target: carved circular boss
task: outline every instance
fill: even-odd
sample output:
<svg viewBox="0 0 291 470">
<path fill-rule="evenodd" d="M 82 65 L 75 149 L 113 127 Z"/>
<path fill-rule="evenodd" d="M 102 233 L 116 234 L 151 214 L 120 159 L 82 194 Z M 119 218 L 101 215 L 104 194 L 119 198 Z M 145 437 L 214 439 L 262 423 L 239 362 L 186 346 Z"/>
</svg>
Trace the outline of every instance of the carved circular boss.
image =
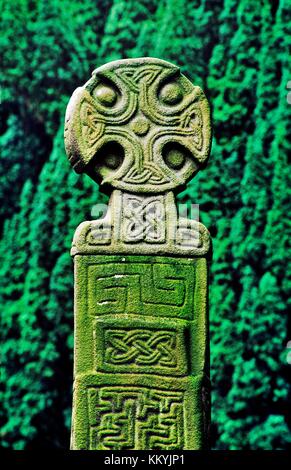
<svg viewBox="0 0 291 470">
<path fill-rule="evenodd" d="M 209 153 L 211 136 L 209 106 L 206 98 L 200 87 L 192 85 L 190 81 L 180 73 L 179 68 L 162 60 L 150 58 L 116 60 L 95 70 L 90 80 L 82 87 L 76 89 L 72 96 L 67 109 L 66 117 L 65 136 L 66 150 L 71 164 L 77 173 L 85 172 L 94 180 L 104 185 L 135 193 L 159 193 L 184 185 L 193 174 L 197 172 L 206 161 Z"/>
</svg>

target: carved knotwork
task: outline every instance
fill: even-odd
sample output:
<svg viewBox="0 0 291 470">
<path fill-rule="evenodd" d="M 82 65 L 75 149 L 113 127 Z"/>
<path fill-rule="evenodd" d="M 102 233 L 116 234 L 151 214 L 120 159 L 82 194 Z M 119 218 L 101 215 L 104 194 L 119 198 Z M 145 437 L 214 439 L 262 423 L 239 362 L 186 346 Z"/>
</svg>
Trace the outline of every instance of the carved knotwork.
<svg viewBox="0 0 291 470">
<path fill-rule="evenodd" d="M 67 152 L 76 170 L 88 172 L 96 181 L 109 183 L 112 187 L 128 191 L 141 192 L 162 192 L 184 184 L 208 157 L 210 140 L 209 110 L 207 101 L 201 89 L 197 86 L 192 85 L 186 77 L 182 75 L 176 66 L 157 59 L 130 59 L 111 63 L 97 69 L 84 87 L 77 89 L 73 96 L 67 111 L 65 136 Z M 100 162 L 99 157 L 105 144 L 111 141 L 118 142 L 124 151 L 124 160 L 119 168 L 106 168 L 106 163 Z M 166 164 L 163 155 L 163 149 L 167 143 L 176 143 L 181 146 L 181 152 L 185 154 L 185 160 L 181 168 L 172 168 Z"/>
</svg>

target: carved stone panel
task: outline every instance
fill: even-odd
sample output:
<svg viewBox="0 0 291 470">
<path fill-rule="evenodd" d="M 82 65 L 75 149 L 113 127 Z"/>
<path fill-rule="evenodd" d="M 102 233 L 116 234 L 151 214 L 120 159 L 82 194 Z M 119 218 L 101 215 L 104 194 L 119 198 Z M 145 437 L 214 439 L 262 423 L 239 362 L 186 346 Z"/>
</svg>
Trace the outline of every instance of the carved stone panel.
<svg viewBox="0 0 291 470">
<path fill-rule="evenodd" d="M 201 431 L 203 424 L 203 418 L 201 397 L 206 383 L 201 375 L 193 377 L 183 377 L 174 380 L 169 377 L 151 377 L 151 375 L 139 376 L 131 384 L 131 375 L 125 374 L 80 375 L 76 380 L 74 397 L 72 445 L 74 449 L 85 450 L 182 450 L 199 449 L 205 445 L 205 436 Z"/>
<path fill-rule="evenodd" d="M 150 258 L 131 258 L 129 262 L 126 258 L 118 264 L 110 262 L 110 257 L 104 257 L 105 263 L 98 263 L 88 266 L 88 306 L 90 315 L 100 315 L 108 313 L 116 313 L 139 314 L 155 316 L 163 316 L 189 318 L 192 313 L 193 307 L 195 275 L 195 267 L 192 263 L 182 262 L 172 264 L 167 258 L 150 260 Z"/>
<path fill-rule="evenodd" d="M 147 387 L 136 387 L 126 386 L 122 388 L 116 386 L 112 387 L 101 387 L 97 389 L 92 388 L 88 389 L 88 404 L 90 416 L 90 448 L 95 449 L 107 450 L 138 449 L 159 449 L 163 450 L 182 449 L 184 444 L 184 427 L 183 416 L 184 398 L 182 392 L 161 390 Z"/>
<path fill-rule="evenodd" d="M 188 324 L 185 322 L 171 322 L 167 321 L 163 328 L 159 321 L 146 319 L 141 319 L 137 316 L 128 324 L 127 316 L 111 317 L 97 320 L 93 328 L 93 335 L 95 342 L 94 352 L 95 356 L 96 370 L 106 372 L 123 372 L 143 374 L 148 373 L 159 375 L 185 375 L 188 368 L 186 346 L 187 348 Z"/>
</svg>

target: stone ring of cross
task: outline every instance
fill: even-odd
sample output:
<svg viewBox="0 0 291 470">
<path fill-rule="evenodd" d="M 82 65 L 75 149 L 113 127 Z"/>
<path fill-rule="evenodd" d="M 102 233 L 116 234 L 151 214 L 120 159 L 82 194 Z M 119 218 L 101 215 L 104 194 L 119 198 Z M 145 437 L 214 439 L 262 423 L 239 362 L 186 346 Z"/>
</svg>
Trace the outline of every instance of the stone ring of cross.
<svg viewBox="0 0 291 470">
<path fill-rule="evenodd" d="M 136 193 L 160 193 L 183 186 L 205 163 L 208 157 L 211 137 L 209 104 L 200 86 L 194 86 L 180 71 L 178 67 L 160 59 L 148 58 L 117 60 L 94 70 L 90 80 L 82 87 L 77 88 L 70 101 L 66 116 L 65 136 L 66 150 L 73 168 L 79 173 L 85 172 L 95 181 L 103 185 L 105 190 L 110 187 Z"/>
</svg>

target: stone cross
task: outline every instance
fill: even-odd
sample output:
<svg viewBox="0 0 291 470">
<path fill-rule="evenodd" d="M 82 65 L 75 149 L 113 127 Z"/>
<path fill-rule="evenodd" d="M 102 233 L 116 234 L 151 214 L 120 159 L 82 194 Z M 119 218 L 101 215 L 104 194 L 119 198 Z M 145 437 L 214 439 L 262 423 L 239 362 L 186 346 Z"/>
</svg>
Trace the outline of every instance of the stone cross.
<svg viewBox="0 0 291 470">
<path fill-rule="evenodd" d="M 180 216 L 175 200 L 174 191 L 181 188 L 205 163 L 209 153 L 211 137 L 209 107 L 201 88 L 192 85 L 176 66 L 162 60 L 151 58 L 138 58 L 111 62 L 95 70 L 87 83 L 73 93 L 67 109 L 65 135 L 66 150 L 74 171 L 86 173 L 111 195 L 105 218 L 81 223 L 74 236 L 72 251 L 75 268 L 75 332 L 72 449 L 112 450 L 199 449 L 206 447 L 209 412 L 207 280 L 210 239 L 207 229 L 198 221 Z"/>
</svg>

